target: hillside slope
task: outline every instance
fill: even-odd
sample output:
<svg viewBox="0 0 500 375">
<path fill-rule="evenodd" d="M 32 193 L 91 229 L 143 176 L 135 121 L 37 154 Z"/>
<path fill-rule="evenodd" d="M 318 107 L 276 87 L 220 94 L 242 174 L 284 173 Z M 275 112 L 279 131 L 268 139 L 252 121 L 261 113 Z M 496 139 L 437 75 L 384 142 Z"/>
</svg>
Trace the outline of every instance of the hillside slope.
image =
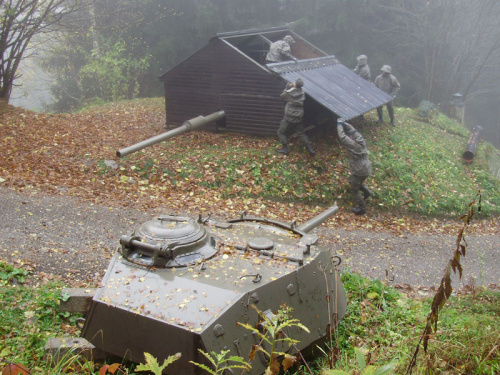
<svg viewBox="0 0 500 375">
<path fill-rule="evenodd" d="M 396 108 L 397 128 L 375 123 L 375 113 L 368 114 L 366 123 L 354 123 L 367 139 L 374 171 L 367 183 L 376 193 L 370 204 L 367 218 L 355 218 L 350 214 L 348 194 L 348 166 L 345 152 L 338 144 L 335 134 L 331 131 L 313 136 L 312 142 L 317 151 L 317 157 L 310 157 L 295 137 L 291 139 L 291 155 L 283 156 L 275 152 L 277 139 L 200 131 L 189 133 L 118 160 L 115 155 L 116 150 L 146 139 L 164 131 L 165 116 L 162 98 L 112 104 L 75 114 L 40 114 L 4 105 L 0 110 L 0 186 L 27 192 L 39 190 L 50 194 L 69 195 L 91 202 L 146 210 L 161 207 L 192 213 L 216 211 L 228 216 L 234 216 L 245 210 L 251 214 L 286 220 L 311 217 L 325 206 L 337 203 L 347 210 L 336 218 L 339 222 L 361 223 L 371 228 L 379 221 L 385 225 L 406 214 L 443 215 L 456 219 L 480 188 L 483 199 L 483 213 L 498 214 L 500 210 L 500 183 L 486 171 L 486 156 L 497 151 L 481 141 L 473 164 L 463 166 L 461 156 L 468 139 L 467 131 L 441 114 L 426 122 L 421 121 L 412 110 Z"/>
</svg>

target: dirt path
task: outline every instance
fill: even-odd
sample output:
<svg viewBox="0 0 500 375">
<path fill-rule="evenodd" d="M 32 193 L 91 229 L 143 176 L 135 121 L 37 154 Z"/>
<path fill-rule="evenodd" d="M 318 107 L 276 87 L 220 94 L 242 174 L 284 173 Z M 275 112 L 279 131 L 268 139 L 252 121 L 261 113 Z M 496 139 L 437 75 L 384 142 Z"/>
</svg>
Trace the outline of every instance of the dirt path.
<svg viewBox="0 0 500 375">
<path fill-rule="evenodd" d="M 167 211 L 145 212 L 94 205 L 80 202 L 68 197 L 55 197 L 39 194 L 25 195 L 0 187 L 0 260 L 32 270 L 38 280 L 58 278 L 72 286 L 94 286 L 98 285 L 112 255 L 118 246 L 120 236 L 128 233 L 141 223 Z M 441 278 L 443 270 L 455 247 L 456 233 L 434 235 L 404 233 L 394 234 L 388 232 L 340 229 L 324 225 L 316 229 L 322 244 L 330 247 L 343 257 L 343 266 L 369 277 L 384 279 L 387 271 L 395 286 L 425 289 L 436 287 Z M 467 255 L 462 262 L 464 270 L 461 282 L 454 280 L 454 288 L 468 284 L 474 279 L 475 286 L 483 285 L 498 289 L 500 285 L 500 235 L 496 234 L 467 236 Z"/>
</svg>

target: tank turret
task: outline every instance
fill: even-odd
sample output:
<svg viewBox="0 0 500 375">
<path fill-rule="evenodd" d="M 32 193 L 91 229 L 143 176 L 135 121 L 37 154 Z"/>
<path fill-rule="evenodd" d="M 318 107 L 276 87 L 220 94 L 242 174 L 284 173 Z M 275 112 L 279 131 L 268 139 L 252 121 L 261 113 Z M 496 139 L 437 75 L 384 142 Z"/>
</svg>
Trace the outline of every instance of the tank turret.
<svg viewBox="0 0 500 375">
<path fill-rule="evenodd" d="M 265 345 L 255 334 L 237 323 L 254 326 L 260 322 L 259 311 L 268 317 L 285 305 L 293 308 L 293 318 L 299 320 L 309 331 L 291 326 L 286 334 L 299 342 L 291 348 L 279 348 L 291 354 L 325 338 L 332 325 L 344 316 L 346 305 L 346 298 L 336 267 L 341 260 L 327 248 L 319 246 L 318 239 L 311 231 L 336 213 L 339 207 L 333 206 L 301 225 L 245 215 L 226 221 L 217 221 L 210 218 L 167 215 L 148 221 L 120 239 L 120 248 L 114 255 L 98 290 L 93 298 L 81 335 L 102 351 L 139 363 L 144 361 L 144 353 L 149 353 L 160 362 L 179 351 L 183 355 L 165 369 L 170 374 L 196 375 L 206 373 L 190 362 L 210 365 L 200 351 L 218 353 L 229 350 L 231 355 L 247 358 L 254 345 Z M 120 157 L 225 117 L 223 110 L 206 117 L 200 116 L 186 122 L 180 127 L 117 152 Z M 250 374 L 263 374 L 268 364 L 268 358 L 260 352 L 251 363 Z"/>
<path fill-rule="evenodd" d="M 121 238 L 121 247 L 112 260 L 101 285 L 94 298 L 81 335 L 99 349 L 138 363 L 144 360 L 144 352 L 150 353 L 161 362 L 169 356 L 181 351 L 182 357 L 166 368 L 167 373 L 202 374 L 201 370 L 189 362 L 206 363 L 199 349 L 208 353 L 229 350 L 231 354 L 247 358 L 253 346 L 259 344 L 258 337 L 236 323 L 257 324 L 260 318 L 251 305 L 263 312 L 275 313 L 283 303 L 293 308 L 293 316 L 308 328 L 309 332 L 298 329 L 286 333 L 300 342 L 290 352 L 303 349 L 326 336 L 333 315 L 337 321 L 345 314 L 346 298 L 335 265 L 337 257 L 329 249 L 318 246 L 318 237 L 309 232 L 338 211 L 335 205 L 302 225 L 289 224 L 243 214 L 238 218 L 223 222 L 214 221 L 209 218 L 181 216 L 162 216 L 144 223 L 130 234 Z M 267 358 L 257 355 L 252 364 L 251 374 L 262 374 L 267 366 Z"/>
</svg>

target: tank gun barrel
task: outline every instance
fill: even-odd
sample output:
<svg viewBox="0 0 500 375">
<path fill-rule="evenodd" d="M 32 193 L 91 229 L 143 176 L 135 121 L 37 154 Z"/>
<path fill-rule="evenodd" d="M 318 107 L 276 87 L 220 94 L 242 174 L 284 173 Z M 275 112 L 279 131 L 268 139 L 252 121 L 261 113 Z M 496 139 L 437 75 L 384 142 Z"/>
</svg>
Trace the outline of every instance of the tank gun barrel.
<svg viewBox="0 0 500 375">
<path fill-rule="evenodd" d="M 339 208 L 335 205 L 322 212 L 308 221 L 298 226 L 297 229 L 307 233 L 311 231 L 311 230 L 315 228 L 338 212 Z"/>
<path fill-rule="evenodd" d="M 213 113 L 207 116 L 199 116 L 184 122 L 181 126 L 135 144 L 131 146 L 116 151 L 116 155 L 121 158 L 155 144 L 201 127 L 210 123 L 222 120 L 225 116 L 225 112 L 222 110 Z"/>
</svg>

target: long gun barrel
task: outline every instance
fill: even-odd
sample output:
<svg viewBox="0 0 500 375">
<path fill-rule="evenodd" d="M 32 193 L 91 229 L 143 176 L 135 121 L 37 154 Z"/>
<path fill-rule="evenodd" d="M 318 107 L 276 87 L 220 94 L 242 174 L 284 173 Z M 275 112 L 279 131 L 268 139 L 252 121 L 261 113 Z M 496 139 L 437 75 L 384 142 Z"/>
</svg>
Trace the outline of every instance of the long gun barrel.
<svg viewBox="0 0 500 375">
<path fill-rule="evenodd" d="M 225 112 L 222 110 L 203 117 L 205 116 L 199 116 L 184 122 L 181 126 L 158 135 L 128 147 L 116 151 L 116 155 L 121 158 L 155 144 L 179 135 L 201 127 L 210 123 L 222 120 L 225 116 Z"/>
<path fill-rule="evenodd" d="M 335 205 L 322 212 L 308 221 L 298 226 L 297 229 L 307 233 L 311 231 L 311 230 L 315 228 L 338 212 L 339 208 L 339 207 Z"/>
</svg>

